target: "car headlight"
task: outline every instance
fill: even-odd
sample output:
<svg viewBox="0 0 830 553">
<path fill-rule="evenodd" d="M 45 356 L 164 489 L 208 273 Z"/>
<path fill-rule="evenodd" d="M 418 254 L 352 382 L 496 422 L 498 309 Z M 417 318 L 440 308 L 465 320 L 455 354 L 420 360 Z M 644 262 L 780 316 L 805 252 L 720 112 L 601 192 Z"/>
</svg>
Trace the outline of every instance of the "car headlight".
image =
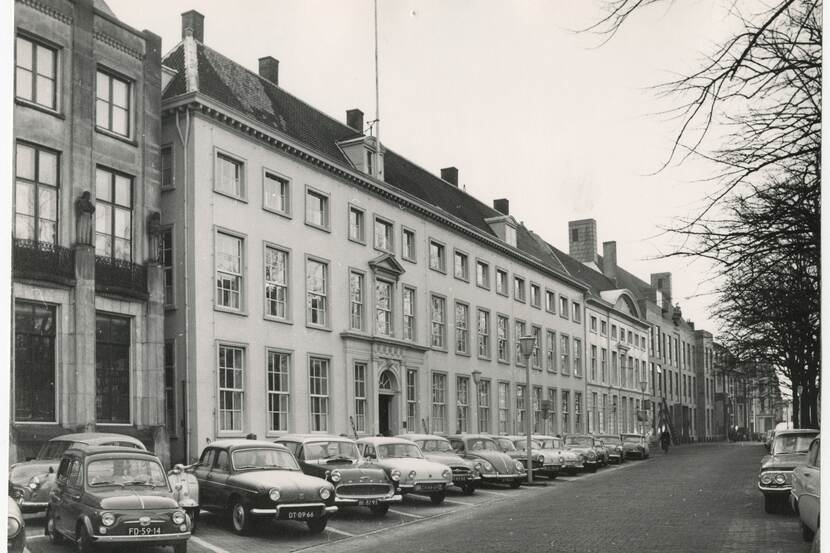
<svg viewBox="0 0 830 553">
<path fill-rule="evenodd" d="M 525 470 L 524 466 L 521 462 L 517 461 L 515 464 L 516 470 L 522 472 Z"/>
<path fill-rule="evenodd" d="M 777 474 L 775 477 L 775 483 L 781 485 L 785 483 L 786 481 L 786 477 L 782 474 Z"/>
<path fill-rule="evenodd" d="M 28 487 L 33 491 L 37 489 L 40 485 L 40 481 L 38 477 L 37 476 L 33 476 L 28 483 Z"/>
<path fill-rule="evenodd" d="M 545 458 L 543 454 L 541 454 L 536 457 L 537 462 L 544 464 L 545 460 Z"/>
<path fill-rule="evenodd" d="M 417 474 L 415 470 L 413 470 L 409 472 L 408 477 L 410 480 L 415 479 L 415 478 Z"/>
<path fill-rule="evenodd" d="M 480 463 L 475 463 L 474 467 L 476 471 L 481 472 L 482 470 L 482 464 Z"/>
<path fill-rule="evenodd" d="M 340 481 L 342 477 L 342 473 L 338 470 L 334 470 L 331 474 L 331 481 L 336 483 Z"/>
<path fill-rule="evenodd" d="M 449 470 L 444 470 L 442 473 L 442 477 L 445 479 L 449 479 L 451 476 L 451 471 Z"/>
<path fill-rule="evenodd" d="M 494 470 L 492 464 L 487 461 L 484 461 L 483 464 L 484 469 L 488 472 L 492 472 Z"/>
<path fill-rule="evenodd" d="M 7 526 L 7 534 L 8 538 L 13 538 L 20 532 L 21 528 L 20 521 L 13 517 L 9 516 Z"/>
<path fill-rule="evenodd" d="M 559 459 L 559 465 L 564 464 L 564 457 L 560 456 Z"/>
<path fill-rule="evenodd" d="M 328 500 L 331 496 L 331 490 L 328 488 L 324 488 L 319 489 L 319 494 L 322 500 Z"/>
<path fill-rule="evenodd" d="M 391 479 L 396 482 L 400 480 L 401 476 L 401 472 L 397 469 L 393 469 L 390 474 Z"/>
<path fill-rule="evenodd" d="M 767 485 L 771 483 L 773 479 L 771 475 L 767 473 L 760 475 L 760 480 L 762 484 Z"/>
<path fill-rule="evenodd" d="M 101 523 L 107 527 L 112 526 L 115 522 L 115 517 L 113 513 L 107 512 L 101 513 Z"/>
<path fill-rule="evenodd" d="M 279 490 L 276 488 L 271 488 L 268 493 L 269 497 L 270 500 L 276 502 L 280 499 L 281 495 Z"/>
<path fill-rule="evenodd" d="M 593 451 L 589 451 L 587 455 L 588 459 L 595 459 L 596 455 Z"/>
<path fill-rule="evenodd" d="M 623 449 L 619 446 L 616 446 L 616 449 L 618 452 L 622 450 Z"/>
<path fill-rule="evenodd" d="M 185 522 L 186 518 L 185 513 L 182 511 L 177 511 L 173 513 L 172 518 L 173 523 L 178 524 L 182 524 Z"/>
</svg>

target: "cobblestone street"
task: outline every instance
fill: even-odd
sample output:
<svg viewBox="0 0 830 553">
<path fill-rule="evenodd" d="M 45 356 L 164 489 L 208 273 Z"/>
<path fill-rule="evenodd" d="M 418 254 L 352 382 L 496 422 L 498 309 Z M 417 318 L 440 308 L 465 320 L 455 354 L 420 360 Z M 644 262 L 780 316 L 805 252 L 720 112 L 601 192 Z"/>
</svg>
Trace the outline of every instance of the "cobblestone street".
<svg viewBox="0 0 830 553">
<path fill-rule="evenodd" d="M 304 525 L 291 523 L 261 524 L 251 536 L 237 537 L 213 516 L 205 513 L 189 546 L 190 552 L 332 551 L 538 551 L 600 552 L 604 551 L 707 552 L 808 552 L 811 546 L 802 542 L 797 520 L 792 513 L 765 515 L 762 498 L 755 486 L 756 473 L 764 448 L 757 444 L 708 444 L 673 448 L 667 456 L 659 452 L 646 461 L 630 461 L 621 466 L 602 469 L 595 474 L 560 477 L 546 487 L 511 489 L 491 487 L 479 490 L 472 497 L 453 492 L 442 506 L 432 506 L 426 498 L 411 496 L 382 519 L 374 519 L 362 509 L 345 509 L 331 518 L 327 530 L 320 536 L 310 536 Z M 69 552 L 69 546 L 51 546 L 42 534 L 42 519 L 28 518 L 29 548 L 33 553 Z"/>
</svg>

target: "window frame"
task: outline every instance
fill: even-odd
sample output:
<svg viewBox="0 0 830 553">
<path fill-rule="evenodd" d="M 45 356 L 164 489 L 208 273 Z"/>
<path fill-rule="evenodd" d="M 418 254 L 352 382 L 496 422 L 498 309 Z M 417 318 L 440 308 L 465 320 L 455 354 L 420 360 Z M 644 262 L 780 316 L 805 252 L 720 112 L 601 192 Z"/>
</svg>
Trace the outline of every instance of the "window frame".
<svg viewBox="0 0 830 553">
<path fill-rule="evenodd" d="M 544 300 L 545 304 L 544 308 L 546 312 L 556 316 L 557 304 L 557 295 L 555 291 L 545 287 L 544 294 Z M 553 301 L 549 301 L 550 298 Z"/>
<path fill-rule="evenodd" d="M 213 158 L 213 192 L 222 196 L 243 202 L 247 202 L 247 163 L 245 159 L 224 149 L 218 147 L 214 147 Z M 236 194 L 219 188 L 220 168 L 220 160 L 223 160 L 239 167 L 239 188 L 240 194 Z"/>
<path fill-rule="evenodd" d="M 329 233 L 331 232 L 331 194 L 320 189 L 306 184 L 304 198 L 304 219 L 305 225 Z M 309 196 L 313 196 L 321 200 L 321 208 L 323 222 L 319 224 L 309 219 Z"/>
<path fill-rule="evenodd" d="M 119 208 L 123 210 L 126 206 L 116 203 L 116 177 L 128 179 L 130 188 L 130 204 L 129 208 L 130 218 L 130 258 L 123 261 L 132 262 L 135 258 L 135 251 L 136 241 L 134 236 L 135 230 L 135 195 L 136 189 L 135 176 L 103 165 L 95 165 L 96 193 L 95 203 L 109 206 L 111 211 L 110 221 L 109 222 L 111 234 L 108 234 L 112 241 L 110 251 L 107 255 L 102 255 L 97 252 L 97 245 L 94 246 L 96 249 L 95 255 L 109 259 L 122 259 L 115 256 L 116 240 L 116 213 Z M 111 194 L 111 200 L 106 200 L 98 198 L 97 193 L 97 176 L 99 171 L 104 172 L 109 174 L 109 183 Z M 97 227 L 97 216 L 94 220 L 94 227 L 95 241 L 97 244 L 97 238 L 100 233 Z"/>
<path fill-rule="evenodd" d="M 393 221 L 384 217 L 374 214 L 373 217 L 373 231 L 372 236 L 373 248 L 378 251 L 393 254 L 395 253 L 395 225 Z M 378 245 L 377 240 L 377 234 L 378 224 L 388 229 L 389 248 L 381 246 L 383 245 Z"/>
<path fill-rule="evenodd" d="M 267 422 L 266 436 L 277 436 L 291 431 L 293 418 L 292 399 L 291 395 L 292 387 L 293 350 L 265 346 L 265 378 L 266 382 L 265 389 L 265 402 Z M 272 354 L 286 358 L 286 369 L 285 373 L 286 385 L 287 390 L 272 390 L 271 383 L 271 376 L 272 372 L 270 363 Z M 272 406 L 271 399 L 273 395 L 278 398 L 285 397 L 286 404 L 285 419 L 285 429 L 274 429 L 272 426 L 274 413 L 282 413 L 282 411 L 272 411 Z M 274 374 L 279 375 L 283 373 L 277 370 Z"/>
<path fill-rule="evenodd" d="M 176 188 L 175 173 L 175 151 L 173 143 L 166 143 L 160 146 L 159 171 L 159 177 L 160 187 L 162 191 L 172 190 Z M 169 152 L 169 158 L 170 164 L 169 168 L 165 168 L 165 152 Z M 169 175 L 169 182 L 165 184 L 165 175 Z"/>
<path fill-rule="evenodd" d="M 558 294 L 559 304 L 559 316 L 564 319 L 568 320 L 570 317 L 570 301 L 568 297 L 562 294 Z"/>
<path fill-rule="evenodd" d="M 232 341 L 220 340 L 216 340 L 216 347 L 215 351 L 216 359 L 216 388 L 217 392 L 216 405 L 217 420 L 216 422 L 217 434 L 228 436 L 241 435 L 245 427 L 245 400 L 246 368 L 248 348 L 246 344 Z M 229 369 L 234 371 L 239 370 L 241 373 L 241 387 L 222 387 L 221 368 L 220 362 L 221 352 L 222 348 L 241 351 L 241 368 L 231 367 Z M 240 424 L 238 429 L 233 428 L 229 429 L 222 427 L 223 420 L 222 415 L 223 411 L 228 411 L 222 409 L 222 391 L 227 391 L 233 394 L 239 394 L 240 406 L 238 410 Z M 236 409 L 230 409 L 232 416 Z M 228 366 L 224 368 L 228 371 Z"/>
<path fill-rule="evenodd" d="M 96 67 L 96 78 L 93 114 L 94 126 L 96 131 L 124 140 L 130 140 L 134 137 L 135 127 L 133 119 L 136 105 L 135 90 L 136 80 L 125 75 L 108 67 L 98 64 Z M 113 117 L 113 80 L 123 83 L 127 88 L 127 113 L 126 117 L 127 133 L 122 133 L 112 129 Z M 109 97 L 106 101 L 108 108 L 108 112 L 109 126 L 102 126 L 99 122 L 97 116 L 97 105 L 99 100 L 105 100 L 97 96 L 98 84 L 98 79 L 100 75 L 105 75 L 108 79 L 108 91 Z"/>
<path fill-rule="evenodd" d="M 262 209 L 267 212 L 275 214 L 289 219 L 293 219 L 292 199 L 293 201 L 292 188 L 292 182 L 291 178 L 277 171 L 264 167 L 262 169 Z M 285 210 L 281 210 L 267 205 L 266 183 L 270 180 L 277 182 L 285 186 Z"/>
<path fill-rule="evenodd" d="M 412 263 L 417 263 L 417 234 L 415 230 L 400 224 L 401 230 L 401 258 Z M 411 252 L 407 252 L 407 241 L 404 237 L 408 234 L 411 235 L 411 241 L 408 243 L 411 244 Z"/>
<path fill-rule="evenodd" d="M 176 237 L 174 224 L 169 224 L 161 226 L 158 238 L 158 247 L 159 251 L 157 255 L 158 263 L 162 270 L 163 308 L 166 310 L 176 310 L 176 279 L 175 239 Z M 168 289 L 167 278 L 168 273 L 170 276 L 170 292 L 168 298 L 167 289 Z M 168 249 L 170 253 L 170 259 L 168 264 L 165 253 Z M 169 240 L 165 239 L 165 236 L 169 236 Z M 169 248 L 164 247 L 169 244 Z"/>
<path fill-rule="evenodd" d="M 292 254 L 292 249 L 287 247 L 270 242 L 264 240 L 262 253 L 263 257 L 263 315 L 265 319 L 272 321 L 284 323 L 293 323 L 292 310 L 293 304 L 291 294 L 292 282 L 291 284 Z M 265 274 L 267 256 L 269 250 L 274 250 L 283 254 L 286 256 L 285 265 L 285 317 L 280 317 L 269 312 L 269 301 L 267 289 L 270 283 L 277 283 L 277 281 L 270 281 L 266 279 Z"/>
<path fill-rule="evenodd" d="M 363 208 L 351 202 L 348 203 L 347 218 L 347 237 L 349 241 L 366 246 L 366 238 L 366 210 Z M 359 215 L 360 229 L 360 236 L 352 236 L 352 213 Z"/>
<path fill-rule="evenodd" d="M 482 307 L 477 307 L 476 312 L 477 349 L 477 358 L 490 361 L 492 357 L 491 339 L 492 331 L 491 320 L 490 316 L 491 314 L 490 310 Z M 485 327 L 485 332 L 483 332 L 479 323 L 481 322 L 481 315 L 484 315 Z M 482 346 L 484 346 L 485 351 L 482 355 Z"/>
<path fill-rule="evenodd" d="M 401 301 L 402 327 L 401 338 L 406 341 L 417 342 L 418 333 L 417 328 L 417 313 L 418 309 L 417 298 L 417 287 L 405 284 L 401 286 Z M 412 312 L 407 314 L 406 307 L 406 303 L 403 298 L 408 291 L 412 292 L 412 299 L 410 303 Z M 411 336 L 407 336 L 407 331 L 410 327 L 408 324 L 408 317 L 411 321 L 411 332 Z"/>
<path fill-rule="evenodd" d="M 557 373 L 557 367 L 558 363 L 557 354 L 557 333 L 553 329 L 547 328 L 545 330 L 545 369 L 549 372 L 554 374 Z"/>
<path fill-rule="evenodd" d="M 430 236 L 428 243 L 428 265 L 431 270 L 447 275 L 447 258 L 446 260 L 447 247 L 445 243 L 431 237 Z M 440 267 L 433 266 L 432 249 L 433 245 L 438 246 L 439 254 Z"/>
<path fill-rule="evenodd" d="M 355 331 L 365 332 L 367 328 L 366 321 L 366 272 L 349 266 L 347 279 L 348 301 L 349 307 L 348 314 L 349 324 L 349 329 Z M 360 303 L 355 302 L 352 293 L 352 276 L 360 276 Z M 354 325 L 354 318 L 353 305 L 360 305 L 360 327 Z"/>
<path fill-rule="evenodd" d="M 444 371 L 436 371 L 431 371 L 430 388 L 430 399 L 431 413 L 430 424 L 432 433 L 447 433 L 447 405 L 448 383 L 448 373 Z M 443 379 L 442 397 L 442 401 L 436 401 L 436 376 L 439 380 Z M 436 407 L 439 407 L 442 414 L 440 418 L 436 416 Z M 441 420 L 441 428 L 436 428 L 436 421 Z"/>
<path fill-rule="evenodd" d="M 40 186 L 54 189 L 55 199 L 55 221 L 54 242 L 44 242 L 45 243 L 59 244 L 61 235 L 60 231 L 61 217 L 61 164 L 62 152 L 24 140 L 16 140 L 14 144 L 14 167 L 12 200 L 14 204 L 13 219 L 11 223 L 12 234 L 15 238 L 23 239 L 17 235 L 16 229 L 17 207 L 17 191 L 18 181 L 22 181 L 33 186 L 34 215 L 33 216 L 34 236 L 33 241 L 43 242 L 40 238 L 40 209 L 41 205 L 40 198 Z M 17 168 L 18 148 L 21 146 L 32 149 L 34 157 L 34 178 L 31 179 L 18 175 Z M 40 154 L 41 150 L 55 156 L 56 170 L 54 185 L 42 182 L 40 172 Z M 93 234 L 95 233 L 94 222 L 93 218 Z"/>
<path fill-rule="evenodd" d="M 527 288 L 526 286 L 527 282 L 525 278 L 514 273 L 513 278 L 513 299 L 518 302 L 523 303 L 527 303 Z"/>
<path fill-rule="evenodd" d="M 22 333 L 17 325 L 12 336 L 14 342 L 12 346 L 14 354 L 14 363 L 9 365 L 10 389 L 9 399 L 11 410 L 8 422 L 21 425 L 36 424 L 56 425 L 60 422 L 61 405 L 60 394 L 62 383 L 62 377 L 60 369 L 59 338 L 61 331 L 61 315 L 62 305 L 41 301 L 34 301 L 28 298 L 14 297 L 11 303 L 11 316 L 16 318 L 17 304 L 25 304 L 31 312 L 38 306 L 51 312 L 54 319 L 54 327 L 49 334 L 41 332 L 26 332 L 27 335 L 36 334 L 37 336 L 51 338 L 52 343 L 50 348 L 52 359 L 51 375 L 54 383 L 53 387 L 52 404 L 53 416 L 51 420 L 26 420 L 17 418 L 17 393 L 18 387 L 14 384 L 17 377 L 16 365 L 21 356 L 16 353 L 17 336 Z"/>
<path fill-rule="evenodd" d="M 364 434 L 368 431 L 366 423 L 369 416 L 369 406 L 368 402 L 369 392 L 369 377 L 368 362 L 360 360 L 354 360 L 352 363 L 353 410 L 355 419 L 355 430 L 357 434 Z M 358 379 L 358 368 L 362 369 L 362 379 Z M 358 393 L 362 384 L 362 395 Z M 362 413 L 359 412 L 362 405 Z"/>
<path fill-rule="evenodd" d="M 447 337 L 447 321 L 448 317 L 447 312 L 447 297 L 441 294 L 430 292 L 430 337 L 429 344 L 431 349 L 448 352 Z M 434 305 L 434 299 L 440 299 L 443 305 L 443 317 L 441 321 L 436 321 L 434 317 L 435 312 Z M 434 325 L 440 324 L 442 329 L 441 337 L 442 345 L 436 345 L 435 342 Z"/>
<path fill-rule="evenodd" d="M 213 301 L 214 310 L 240 315 L 247 316 L 247 284 L 246 280 L 248 255 L 247 254 L 247 235 L 235 231 L 224 227 L 214 226 L 213 239 L 214 288 Z M 239 280 L 239 308 L 235 308 L 219 304 L 217 293 L 219 292 L 217 277 L 220 271 L 217 262 L 218 244 L 217 235 L 222 234 L 241 241 L 240 252 L 240 272 L 238 276 Z M 229 275 L 234 273 L 222 271 Z"/>
<path fill-rule="evenodd" d="M 470 304 L 460 300 L 455 300 L 453 305 L 454 350 L 456 355 L 469 357 L 471 355 L 470 350 Z M 459 306 L 463 308 L 465 315 L 463 321 L 459 321 L 458 312 Z M 459 349 L 459 333 L 462 333 L 464 346 L 464 349 Z M 463 322 L 463 326 L 459 326 L 459 322 Z"/>
<path fill-rule="evenodd" d="M 396 293 L 394 280 L 382 278 L 374 277 L 373 296 L 373 305 L 374 309 L 373 326 L 374 334 L 390 338 L 395 338 L 395 297 Z M 388 299 L 389 305 L 388 310 L 379 307 L 378 294 L 378 284 L 382 284 L 387 285 L 389 290 Z M 388 330 L 387 332 L 380 332 L 378 327 L 379 321 L 378 317 L 381 312 L 386 313 Z"/>
<path fill-rule="evenodd" d="M 541 309 L 542 295 L 542 288 L 540 284 L 533 281 L 530 281 L 528 289 L 528 301 L 532 308 Z M 536 301 L 534 301 L 534 296 L 533 292 L 535 288 L 537 295 Z"/>
<path fill-rule="evenodd" d="M 331 308 L 331 264 L 330 260 L 310 254 L 306 254 L 304 267 L 305 295 L 305 317 L 306 327 L 323 330 L 330 330 L 332 323 Z M 323 281 L 324 279 L 324 293 L 320 294 L 324 301 L 324 321 L 322 324 L 311 321 L 311 308 L 308 301 L 310 292 L 308 283 L 309 271 L 309 262 L 313 262 L 322 264 L 324 268 Z"/>
<path fill-rule="evenodd" d="M 332 412 L 331 405 L 331 395 L 332 359 L 330 355 L 318 354 L 309 352 L 307 355 L 307 368 L 309 403 L 309 433 L 329 433 L 331 426 L 330 420 Z M 325 394 L 315 394 L 313 385 L 312 364 L 313 361 L 319 361 L 325 365 L 325 377 L 320 377 L 325 383 Z M 315 423 L 314 398 L 321 398 L 326 409 L 324 422 L 326 428 L 319 429 L 315 429 Z"/>
<path fill-rule="evenodd" d="M 54 115 L 60 115 L 61 111 L 62 97 L 61 91 L 62 87 L 62 57 L 63 47 L 57 44 L 20 29 L 16 29 L 14 45 L 13 59 L 14 99 L 24 105 L 38 109 Z M 53 106 L 45 105 L 37 101 L 37 75 L 37 46 L 53 51 L 53 84 L 52 98 Z M 26 71 L 30 71 L 18 65 L 18 38 L 31 43 L 32 50 L 31 88 L 33 100 L 18 95 L 18 80 L 17 75 L 19 67 Z"/>
<path fill-rule="evenodd" d="M 510 318 L 507 314 L 497 313 L 496 322 L 496 358 L 499 363 L 510 364 L 511 362 L 511 345 Z M 505 321 L 504 336 L 504 350 L 505 354 L 503 358 L 501 355 L 502 350 L 501 347 L 500 326 L 499 324 L 501 320 Z"/>
<path fill-rule="evenodd" d="M 470 257 L 468 253 L 463 250 L 454 247 L 453 252 L 453 277 L 458 280 L 469 283 L 470 281 Z M 461 275 L 457 274 L 458 267 L 455 263 L 460 259 L 461 261 Z"/>
<path fill-rule="evenodd" d="M 480 258 L 475 258 L 475 270 L 476 286 L 489 291 L 491 289 L 490 274 L 490 264 L 486 261 Z M 479 266 L 481 266 L 485 269 L 482 272 L 483 277 L 482 282 L 479 282 Z"/>
</svg>

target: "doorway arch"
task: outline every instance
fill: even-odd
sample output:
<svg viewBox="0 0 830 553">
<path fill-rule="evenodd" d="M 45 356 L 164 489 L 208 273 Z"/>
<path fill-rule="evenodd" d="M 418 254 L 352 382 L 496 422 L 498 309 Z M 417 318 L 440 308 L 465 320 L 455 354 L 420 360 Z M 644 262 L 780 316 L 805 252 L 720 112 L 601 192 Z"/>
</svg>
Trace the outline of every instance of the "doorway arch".
<svg viewBox="0 0 830 553">
<path fill-rule="evenodd" d="M 380 373 L 377 384 L 378 402 L 378 433 L 384 436 L 393 436 L 399 433 L 399 410 L 398 399 L 400 395 L 399 390 L 398 378 L 394 372 L 389 369 L 385 369 Z"/>
</svg>

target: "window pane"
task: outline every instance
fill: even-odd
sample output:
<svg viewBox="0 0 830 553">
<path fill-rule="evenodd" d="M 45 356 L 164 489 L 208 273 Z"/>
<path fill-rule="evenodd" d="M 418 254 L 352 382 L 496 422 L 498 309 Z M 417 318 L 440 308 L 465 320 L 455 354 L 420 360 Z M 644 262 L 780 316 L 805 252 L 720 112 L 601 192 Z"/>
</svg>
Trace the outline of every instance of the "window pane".
<svg viewBox="0 0 830 553">
<path fill-rule="evenodd" d="M 42 183 L 53 185 L 57 185 L 57 156 L 53 153 L 41 150 L 39 154 L 38 181 Z"/>
<path fill-rule="evenodd" d="M 32 52 L 33 44 L 24 38 L 18 37 L 17 39 L 16 54 L 16 65 L 25 68 L 32 69 Z"/>
<path fill-rule="evenodd" d="M 102 100 L 96 100 L 96 124 L 101 127 L 106 128 L 110 128 L 109 108 L 109 104 Z"/>
<path fill-rule="evenodd" d="M 131 179 L 120 175 L 115 175 L 115 203 L 122 206 L 131 207 Z"/>
<path fill-rule="evenodd" d="M 28 100 L 34 100 L 32 86 L 32 73 L 26 69 L 16 68 L 16 96 Z"/>
<path fill-rule="evenodd" d="M 117 107 L 113 107 L 112 114 L 112 125 L 110 130 L 116 133 L 127 136 L 128 132 L 128 112 L 124 109 Z"/>
<path fill-rule="evenodd" d="M 114 105 L 123 108 L 127 108 L 129 104 L 129 84 L 114 78 L 112 80 L 112 101 Z"/>
<path fill-rule="evenodd" d="M 47 219 L 54 222 L 57 218 L 57 190 L 53 188 L 43 186 L 39 188 L 39 217 L 42 219 Z"/>
<path fill-rule="evenodd" d="M 96 199 L 99 200 L 111 202 L 112 200 L 111 182 L 112 176 L 110 173 L 99 168 L 96 171 Z"/>
<path fill-rule="evenodd" d="M 51 49 L 41 46 L 37 46 L 37 71 L 39 75 L 43 75 L 54 79 L 55 72 L 54 69 L 54 53 Z"/>
<path fill-rule="evenodd" d="M 34 216 L 35 211 L 34 184 L 22 181 L 18 181 L 16 185 L 16 195 L 15 199 L 16 205 L 16 212 L 19 213 Z"/>
<path fill-rule="evenodd" d="M 105 100 L 109 101 L 109 83 L 110 79 L 108 75 L 98 72 L 96 82 L 96 97 Z"/>
<path fill-rule="evenodd" d="M 35 180 L 35 152 L 34 148 L 24 145 L 18 144 L 16 150 L 16 175 L 19 177 L 31 180 Z"/>
<path fill-rule="evenodd" d="M 31 240 L 35 240 L 35 226 L 34 222 L 35 220 L 33 216 L 20 215 L 18 214 L 15 218 L 15 230 L 14 228 L 15 237 L 19 239 Z"/>
<path fill-rule="evenodd" d="M 116 238 L 125 238 L 129 239 L 131 236 L 131 211 L 119 208 L 115 208 L 115 223 L 114 234 Z"/>
<path fill-rule="evenodd" d="M 39 75 L 36 79 L 36 103 L 49 107 L 54 107 L 54 80 Z"/>
</svg>

